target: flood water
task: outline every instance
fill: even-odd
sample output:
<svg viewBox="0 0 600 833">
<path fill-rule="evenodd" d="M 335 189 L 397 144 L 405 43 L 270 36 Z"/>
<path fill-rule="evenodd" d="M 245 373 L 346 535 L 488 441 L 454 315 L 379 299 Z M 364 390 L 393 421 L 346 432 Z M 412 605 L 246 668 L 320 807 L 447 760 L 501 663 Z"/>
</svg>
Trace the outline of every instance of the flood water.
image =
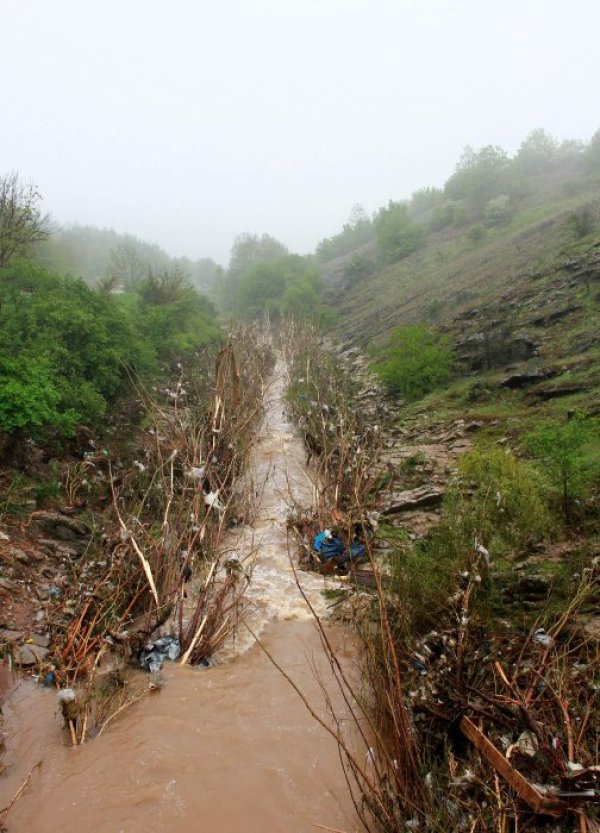
<svg viewBox="0 0 600 833">
<path fill-rule="evenodd" d="M 8 775 L 0 781 L 0 807 L 6 805 L 37 760 L 43 763 L 7 820 L 8 833 L 69 833 L 80 830 L 101 833 L 189 833 L 200 831 L 224 833 L 296 833 L 329 829 L 351 833 L 359 829 L 334 739 L 310 715 L 301 699 L 250 636 L 239 638 L 215 666 L 205 671 L 168 663 L 163 668 L 165 683 L 160 691 L 143 699 L 119 716 L 101 736 L 75 748 L 66 746 L 55 694 L 23 680 L 4 706 Z M 314 487 L 304 468 L 304 448 L 283 414 L 284 369 L 280 362 L 265 402 L 266 414 L 259 441 L 253 448 L 250 471 L 259 498 L 252 529 L 243 529 L 227 546 L 237 548 L 242 556 L 252 550 L 255 563 L 248 595 L 253 609 L 250 622 L 268 650 L 300 687 L 316 711 L 326 716 L 322 685 L 333 699 L 338 717 L 348 717 L 321 646 L 318 633 L 298 589 L 288 557 L 285 518 L 293 503 L 309 506 Z M 320 614 L 325 610 L 322 578 L 301 573 L 304 590 Z M 353 664 L 353 644 L 340 628 L 327 628 L 342 661 Z"/>
</svg>

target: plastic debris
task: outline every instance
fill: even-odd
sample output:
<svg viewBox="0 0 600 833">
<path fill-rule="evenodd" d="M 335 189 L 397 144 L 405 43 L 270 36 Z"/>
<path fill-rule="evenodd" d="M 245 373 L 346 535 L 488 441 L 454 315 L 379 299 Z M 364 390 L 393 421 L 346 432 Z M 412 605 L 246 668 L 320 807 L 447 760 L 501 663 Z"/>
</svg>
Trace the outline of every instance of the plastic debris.
<svg viewBox="0 0 600 833">
<path fill-rule="evenodd" d="M 202 480 L 205 476 L 206 469 L 205 466 L 195 466 L 191 467 L 187 474 L 190 479 L 195 480 Z"/>
<path fill-rule="evenodd" d="M 60 704 L 70 703 L 74 702 L 76 698 L 76 694 L 74 690 L 70 688 L 65 688 L 60 690 L 57 694 L 57 699 Z"/>
<path fill-rule="evenodd" d="M 219 491 L 218 489 L 213 492 L 204 495 L 204 501 L 205 505 L 214 509 L 219 510 L 223 508 L 219 500 Z"/>
<path fill-rule="evenodd" d="M 538 750 L 539 746 L 537 738 L 530 731 L 523 731 L 520 735 L 516 743 L 510 745 L 506 752 L 506 758 L 509 759 L 514 751 L 517 750 L 522 754 L 532 758 L 535 756 Z"/>
<path fill-rule="evenodd" d="M 181 651 L 181 647 L 178 639 L 173 636 L 167 636 L 161 638 L 150 644 L 140 652 L 139 659 L 139 663 L 140 667 L 152 673 L 160 670 L 165 660 L 175 661 L 180 655 Z"/>
<path fill-rule="evenodd" d="M 552 637 L 545 632 L 544 628 L 539 628 L 534 632 L 533 640 L 537 643 L 547 647 L 553 642 Z"/>
</svg>

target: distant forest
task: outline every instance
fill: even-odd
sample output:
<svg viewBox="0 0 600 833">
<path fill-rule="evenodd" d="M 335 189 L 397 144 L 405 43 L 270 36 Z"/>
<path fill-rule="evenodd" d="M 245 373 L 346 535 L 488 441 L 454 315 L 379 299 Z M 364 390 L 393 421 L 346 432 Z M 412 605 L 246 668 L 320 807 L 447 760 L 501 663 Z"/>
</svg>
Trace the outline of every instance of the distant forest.
<svg viewBox="0 0 600 833">
<path fill-rule="evenodd" d="M 101 229 L 91 226 L 72 225 L 64 226 L 52 224 L 48 238 L 38 244 L 33 254 L 36 261 L 50 271 L 81 278 L 91 286 L 110 282 L 114 289 L 131 289 L 138 282 L 146 277 L 149 269 L 156 271 L 176 269 L 199 291 L 208 292 L 212 287 L 219 267 L 212 259 L 204 258 L 193 261 L 187 258 L 172 258 L 158 245 L 149 243 L 129 234 L 120 234 L 111 229 Z"/>
<path fill-rule="evenodd" d="M 318 262 L 322 264 L 350 253 L 371 242 L 376 242 L 380 260 L 394 262 L 418 249 L 430 232 L 469 227 L 474 242 L 484 237 L 487 229 L 507 225 L 531 195 L 551 191 L 552 179 L 558 181 L 564 198 L 585 192 L 600 177 L 600 129 L 595 133 L 589 142 L 574 140 L 558 141 L 541 127 L 528 134 L 512 157 L 498 145 L 488 145 L 476 150 L 469 146 L 464 149 L 454 171 L 442 187 L 424 187 L 414 192 L 409 199 L 393 200 L 369 216 L 360 205 L 354 205 L 348 221 L 339 233 L 320 241 L 315 252 Z M 376 266 L 369 256 L 357 254 L 355 262 L 349 266 L 349 277 L 363 277 Z"/>
</svg>

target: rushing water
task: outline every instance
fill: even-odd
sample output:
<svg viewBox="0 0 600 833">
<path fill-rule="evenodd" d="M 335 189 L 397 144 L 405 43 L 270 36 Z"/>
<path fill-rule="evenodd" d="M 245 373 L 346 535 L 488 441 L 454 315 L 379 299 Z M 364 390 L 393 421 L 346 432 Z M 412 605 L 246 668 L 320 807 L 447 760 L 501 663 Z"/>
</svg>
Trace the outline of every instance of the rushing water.
<svg viewBox="0 0 600 833">
<path fill-rule="evenodd" d="M 202 671 L 174 664 L 164 666 L 165 684 L 159 693 L 144 698 L 118 717 L 102 735 L 77 748 L 66 747 L 55 695 L 24 680 L 4 706 L 5 726 L 9 733 L 5 758 L 10 772 L 0 783 L 0 807 L 5 805 L 37 761 L 43 761 L 8 819 L 8 833 L 154 833 L 162 830 L 177 833 L 297 833 L 325 828 L 351 832 L 358 828 L 334 739 L 314 720 L 299 697 L 258 646 L 249 640 L 237 640 L 235 658 L 230 651 L 218 666 Z M 266 403 L 266 414 L 260 437 L 253 450 L 250 471 L 258 501 L 252 528 L 242 530 L 227 544 L 243 554 L 253 551 L 255 561 L 249 593 L 253 608 L 250 622 L 268 650 L 300 687 L 316 711 L 325 716 L 323 688 L 327 689 L 342 720 L 346 713 L 306 605 L 298 589 L 288 556 L 285 518 L 293 504 L 309 506 L 314 488 L 304 466 L 304 448 L 283 413 L 284 367 L 279 362 Z M 302 573 L 303 588 L 319 613 L 324 610 L 322 578 Z M 341 630 L 329 629 L 339 657 L 351 663 L 352 647 Z"/>
</svg>

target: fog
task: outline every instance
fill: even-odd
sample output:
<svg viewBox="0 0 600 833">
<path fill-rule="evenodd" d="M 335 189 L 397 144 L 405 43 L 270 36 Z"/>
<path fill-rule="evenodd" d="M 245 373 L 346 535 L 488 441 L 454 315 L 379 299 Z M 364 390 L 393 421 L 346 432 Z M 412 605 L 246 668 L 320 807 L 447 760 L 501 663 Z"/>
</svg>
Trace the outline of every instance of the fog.
<svg viewBox="0 0 600 833">
<path fill-rule="evenodd" d="M 211 257 L 226 265 L 235 234 L 268 232 L 299 253 L 311 252 L 318 240 L 339 230 L 357 201 L 369 211 L 426 185 L 440 185 L 450 174 L 464 145 L 499 144 L 511 153 L 534 127 L 544 127 L 557 138 L 588 139 L 599 126 L 597 36 L 600 26 L 600 4 L 595 0 L 345 0 L 161 0 L 31 0 L 19 4 L 2 0 L 0 174 L 13 169 L 38 185 L 54 218 L 126 231 L 162 246 L 173 256 Z"/>
</svg>

